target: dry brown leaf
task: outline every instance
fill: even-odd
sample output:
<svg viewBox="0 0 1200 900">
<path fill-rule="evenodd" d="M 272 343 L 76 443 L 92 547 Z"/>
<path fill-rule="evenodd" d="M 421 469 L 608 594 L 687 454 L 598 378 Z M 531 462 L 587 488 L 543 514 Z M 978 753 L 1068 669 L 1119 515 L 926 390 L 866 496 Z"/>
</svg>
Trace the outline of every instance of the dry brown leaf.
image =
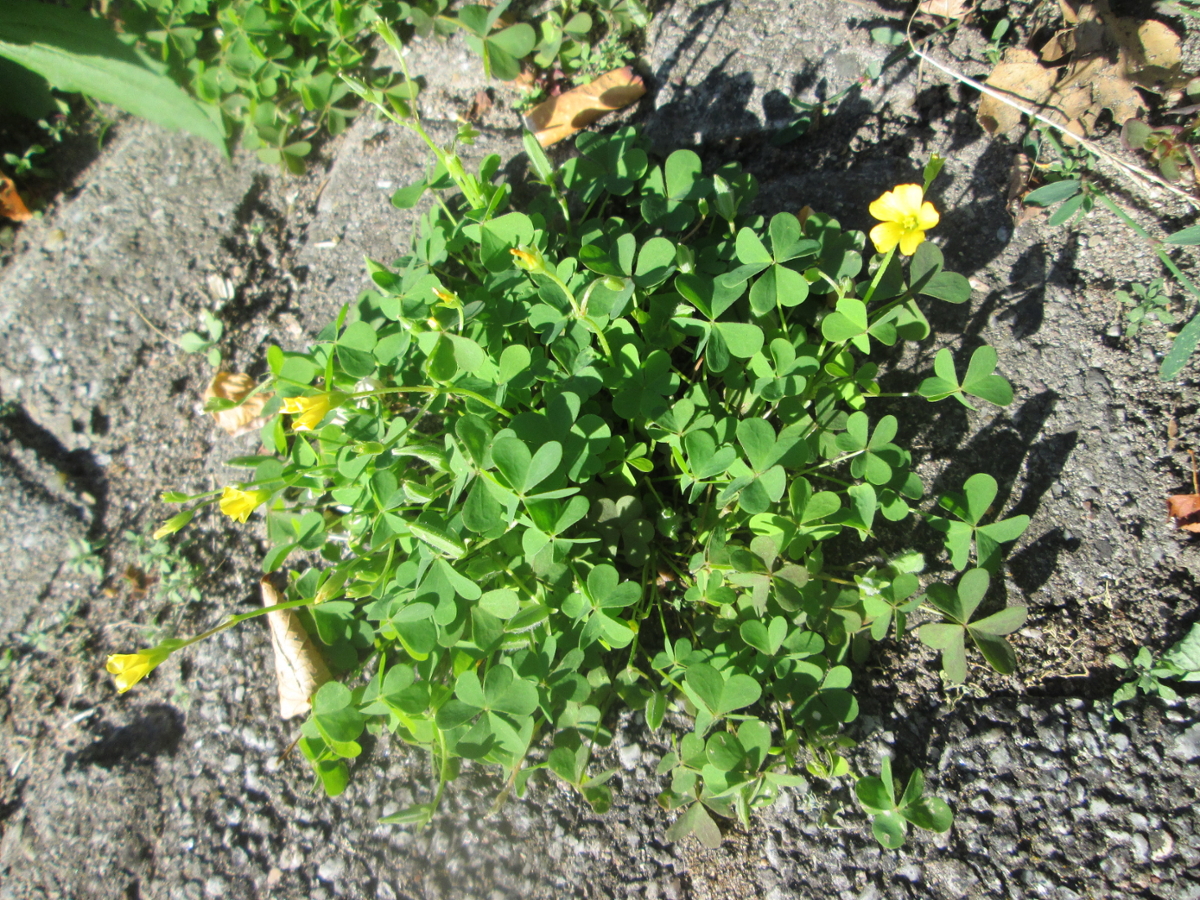
<svg viewBox="0 0 1200 900">
<path fill-rule="evenodd" d="M 1009 50 L 986 81 L 989 86 L 1014 95 L 1014 99 L 1036 108 L 1039 113 L 1082 136 L 1093 131 L 1103 109 L 1109 109 L 1118 125 L 1141 114 L 1147 106 L 1135 87 L 1159 90 L 1183 83 L 1179 37 L 1163 23 L 1114 16 L 1105 0 L 1075 5 L 1059 0 L 1065 20 L 1074 27 L 1057 34 L 1041 49 L 1040 58 L 1025 50 Z M 976 118 L 988 132 L 1007 131 L 1020 123 L 1020 114 L 994 98 L 984 97 Z M 1040 63 L 1058 64 L 1058 68 L 1047 68 Z"/>
<path fill-rule="evenodd" d="M 1023 205 L 1022 198 L 1028 190 L 1033 170 L 1032 160 L 1025 153 L 1016 153 L 1010 168 L 1006 194 L 1006 208 L 1016 228 L 1047 211 L 1042 207 Z"/>
<path fill-rule="evenodd" d="M 0 175 L 0 215 L 14 221 L 27 221 L 32 219 L 32 214 L 28 209 L 17 191 L 11 179 L 6 176 Z"/>
<path fill-rule="evenodd" d="M 477 91 L 465 117 L 470 122 L 474 122 L 490 111 L 493 106 L 493 100 L 491 94 L 486 89 Z"/>
<path fill-rule="evenodd" d="M 1041 106 L 1049 95 L 1056 79 L 1055 71 L 1042 66 L 1033 52 L 1019 48 L 1008 48 L 1001 61 L 994 69 L 985 83 L 990 87 L 1008 94 L 1023 105 L 1035 107 Z M 1022 113 L 988 94 L 981 99 L 976 118 L 982 127 L 990 134 L 1005 133 L 1019 125 Z"/>
<path fill-rule="evenodd" d="M 265 392 L 247 397 L 256 386 L 256 381 L 249 375 L 239 373 L 217 372 L 204 392 L 203 399 L 206 405 L 210 399 L 218 398 L 238 403 L 235 407 L 210 412 L 217 426 L 233 437 L 259 430 L 266 420 L 261 414 L 265 404 L 273 395 Z"/>
<path fill-rule="evenodd" d="M 276 675 L 278 686 L 281 719 L 288 719 L 305 714 L 309 711 L 313 694 L 332 677 L 323 659 L 294 610 L 288 609 L 266 613 L 274 650 Z M 269 575 L 261 580 L 262 600 L 265 608 L 281 603 L 281 597 Z"/>
<path fill-rule="evenodd" d="M 1083 134 L 1091 133 L 1102 110 L 1106 108 L 1111 110 L 1115 122 L 1122 124 L 1145 109 L 1145 102 L 1132 83 L 1122 72 L 1119 65 L 1110 62 L 1102 56 L 1074 62 L 1067 70 L 1068 74 L 1056 85 L 1047 102 L 1050 107 L 1059 112 L 1066 123 L 1081 123 Z"/>
<path fill-rule="evenodd" d="M 145 599 L 153 585 L 159 581 L 158 576 L 150 574 L 130 563 L 121 575 L 129 584 L 131 588 L 131 599 L 139 601 Z"/>
<path fill-rule="evenodd" d="M 1190 495 L 1173 495 L 1167 499 L 1168 512 L 1178 529 L 1195 533 L 1200 531 L 1200 495 L 1194 494 Z"/>
<path fill-rule="evenodd" d="M 531 109 L 525 117 L 527 127 L 534 133 L 542 147 L 548 147 L 592 123 L 607 113 L 624 107 L 638 100 L 646 91 L 643 81 L 629 66 L 605 73 L 594 81 L 551 98 Z"/>
<path fill-rule="evenodd" d="M 972 0 L 921 0 L 918 6 L 918 12 L 949 19 L 961 19 L 970 11 Z"/>
</svg>

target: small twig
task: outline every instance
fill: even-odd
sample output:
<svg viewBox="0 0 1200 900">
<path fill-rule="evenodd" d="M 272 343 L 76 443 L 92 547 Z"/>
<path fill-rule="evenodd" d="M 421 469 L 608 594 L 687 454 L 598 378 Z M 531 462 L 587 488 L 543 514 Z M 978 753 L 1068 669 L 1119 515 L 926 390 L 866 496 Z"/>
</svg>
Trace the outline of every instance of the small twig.
<svg viewBox="0 0 1200 900">
<path fill-rule="evenodd" d="M 164 340 L 182 349 L 180 342 L 166 334 L 166 333 L 155 325 L 146 317 L 132 300 L 127 300 L 128 305 L 135 313 L 151 330 L 157 334 Z"/>
<path fill-rule="evenodd" d="M 909 45 L 913 53 L 947 75 L 1017 110 L 1030 118 L 1062 133 L 1094 154 L 1101 160 L 1108 163 L 1144 190 L 1150 189 L 1147 181 L 1170 192 L 1193 208 L 1200 208 L 1196 198 L 1159 177 L 1123 161 L 1094 142 L 1070 131 L 1064 126 L 1015 101 L 1004 92 L 977 81 L 945 65 L 917 47 L 911 35 L 912 18 L 909 20 L 907 35 Z"/>
</svg>

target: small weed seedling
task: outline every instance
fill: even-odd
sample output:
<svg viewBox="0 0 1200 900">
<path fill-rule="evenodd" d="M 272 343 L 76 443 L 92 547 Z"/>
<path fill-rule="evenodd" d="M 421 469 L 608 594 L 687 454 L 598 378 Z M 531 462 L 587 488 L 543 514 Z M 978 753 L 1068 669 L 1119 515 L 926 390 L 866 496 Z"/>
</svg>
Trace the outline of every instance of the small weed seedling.
<svg viewBox="0 0 1200 900">
<path fill-rule="evenodd" d="M 1148 695 L 1155 695 L 1167 702 L 1174 701 L 1179 695 L 1166 681 L 1200 682 L 1200 625 L 1194 625 L 1187 635 L 1173 646 L 1157 662 L 1148 647 L 1141 647 L 1132 662 L 1120 654 L 1110 655 L 1109 662 L 1127 673 L 1130 679 L 1115 692 L 1112 699 L 1112 716 L 1120 722 L 1126 717 L 1117 705 L 1133 699 L 1140 692 Z"/>
<path fill-rule="evenodd" d="M 990 63 L 994 66 L 1000 62 L 1005 49 L 1004 40 L 1010 33 L 1012 23 L 1010 19 L 1002 16 L 991 29 L 989 42 L 984 52 Z"/>
<path fill-rule="evenodd" d="M 1180 268 L 1168 251 L 1171 247 L 1200 245 L 1200 225 L 1195 225 L 1174 233 L 1160 241 L 1153 238 L 1108 196 L 1095 180 L 1087 176 L 1090 154 L 1086 148 L 1080 147 L 1072 151 L 1065 150 L 1048 129 L 1043 129 L 1042 135 L 1054 149 L 1057 158 L 1045 166 L 1048 183 L 1028 194 L 1024 199 L 1027 205 L 1056 207 L 1048 220 L 1051 225 L 1064 224 L 1089 212 L 1095 204 L 1100 204 L 1153 247 L 1164 267 L 1195 301 L 1200 302 L 1200 291 Z M 1200 341 L 1200 316 L 1189 313 L 1185 318 L 1191 317 L 1176 336 L 1160 367 L 1160 379 L 1170 380 L 1181 373 Z M 1167 310 L 1156 294 L 1143 297 L 1133 290 L 1138 298 L 1129 316 L 1130 324 L 1140 327 L 1149 313 L 1166 325 L 1164 316 L 1174 319 L 1174 314 Z M 1145 312 L 1135 316 L 1143 308 Z"/>
<path fill-rule="evenodd" d="M 217 345 L 224 334 L 224 324 L 211 312 L 205 309 L 201 313 L 201 325 L 199 331 L 187 331 L 177 341 L 178 346 L 187 353 L 198 354 L 203 353 L 210 366 L 215 369 L 219 368 L 222 360 L 222 354 Z"/>
<path fill-rule="evenodd" d="M 133 551 L 133 562 L 126 572 L 125 577 L 133 590 L 148 593 L 152 588 L 157 595 L 176 605 L 201 602 L 202 596 L 198 586 L 203 576 L 202 570 L 183 555 L 180 550 L 163 539 L 151 537 L 132 531 L 125 531 L 123 538 Z"/>
<path fill-rule="evenodd" d="M 100 552 L 104 546 L 103 542 L 92 542 L 81 539 L 70 539 L 68 543 L 70 554 L 65 564 L 66 568 L 70 571 L 96 581 L 103 579 L 105 570 L 105 562 Z"/>
<path fill-rule="evenodd" d="M 21 156 L 11 153 L 2 154 L 4 161 L 10 168 L 14 177 L 19 177 L 26 174 L 30 174 L 40 177 L 49 177 L 51 173 L 47 170 L 36 165 L 34 159 L 45 154 L 45 148 L 39 144 L 31 144 Z"/>
<path fill-rule="evenodd" d="M 1143 324 L 1149 319 L 1155 319 L 1164 326 L 1170 326 L 1176 324 L 1176 318 L 1170 309 L 1172 301 L 1168 295 L 1163 293 L 1164 278 L 1155 278 L 1149 285 L 1131 284 L 1130 291 L 1118 290 L 1114 295 L 1124 305 L 1131 308 L 1125 313 L 1128 323 L 1125 329 L 1125 337 L 1131 337 L 1137 334 Z"/>
</svg>

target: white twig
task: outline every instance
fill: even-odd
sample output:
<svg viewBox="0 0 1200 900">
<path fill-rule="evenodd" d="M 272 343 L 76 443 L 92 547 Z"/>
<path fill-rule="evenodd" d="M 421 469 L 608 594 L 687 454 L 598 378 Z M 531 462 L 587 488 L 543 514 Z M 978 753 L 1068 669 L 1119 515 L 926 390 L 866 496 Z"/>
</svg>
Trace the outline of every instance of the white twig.
<svg viewBox="0 0 1200 900">
<path fill-rule="evenodd" d="M 1099 158 L 1116 169 L 1144 190 L 1152 190 L 1147 182 L 1162 188 L 1175 195 L 1192 208 L 1200 208 L 1200 204 L 1195 197 L 1155 175 L 1123 161 L 1094 142 L 1070 131 L 1062 125 L 1015 101 L 1003 92 L 975 80 L 945 65 L 917 47 L 909 31 L 908 40 L 911 49 L 920 58 L 952 78 L 977 90 L 1015 109 L 1034 120 L 1061 132 L 1080 144 Z"/>
</svg>

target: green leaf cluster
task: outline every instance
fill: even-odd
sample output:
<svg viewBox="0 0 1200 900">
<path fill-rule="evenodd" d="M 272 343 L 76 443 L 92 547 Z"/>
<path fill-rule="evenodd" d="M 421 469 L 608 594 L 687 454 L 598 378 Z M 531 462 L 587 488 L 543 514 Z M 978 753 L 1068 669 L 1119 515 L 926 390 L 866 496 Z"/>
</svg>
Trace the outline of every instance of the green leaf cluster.
<svg viewBox="0 0 1200 900">
<path fill-rule="evenodd" d="M 130 0 L 118 9 L 120 33 L 100 17 L 29 0 L 12 0 L 0 14 L 0 57 L 19 65 L 0 68 L 0 83 L 8 87 L 4 104 L 35 119 L 53 108 L 49 87 L 81 92 L 169 127 L 187 130 L 222 148 L 236 135 L 265 162 L 294 173 L 303 173 L 315 134 L 339 135 L 356 112 L 349 79 L 388 96 L 392 104 L 404 108 L 416 96 L 417 85 L 378 65 L 370 39 L 379 26 L 411 34 L 446 36 L 460 30 L 481 58 L 486 75 L 509 81 L 521 74 L 523 59 L 546 70 L 599 75 L 598 65 L 616 64 L 630 56 L 626 36 L 650 21 L 641 0 L 586 0 L 562 5 L 528 21 L 513 21 L 509 0 L 486 6 L 465 3 L 452 10 L 450 0 Z"/>
<path fill-rule="evenodd" d="M 500 768 L 518 796 L 539 773 L 562 779 L 599 810 L 611 803 L 610 772 L 593 770 L 593 751 L 609 742 L 613 706 L 639 710 L 652 729 L 688 723 L 657 771 L 667 781 L 659 803 L 681 815 L 670 834 L 719 841 L 718 817 L 747 818 L 786 787 L 803 786 L 798 767 L 823 780 L 848 774 L 843 727 L 859 714 L 852 683 L 874 640 L 906 636 L 910 617 L 932 612 L 947 621 L 921 627 L 955 675 L 968 636 L 999 669 L 1011 671 L 1010 618 L 972 621 L 989 577 L 982 568 L 966 573 L 958 588 L 918 589 L 925 558 L 911 550 L 881 562 L 874 539 L 880 521 L 942 526 L 954 565 L 998 566 L 998 547 L 1021 533 L 1024 517 L 982 525 L 997 488 L 979 475 L 941 505 L 954 519 L 930 512 L 897 417 L 882 412 L 875 351 L 929 334 L 918 298 L 961 303 L 968 289 L 931 248 L 906 267 L 893 257 L 867 258 L 864 237 L 825 215 L 744 214 L 758 186 L 734 164 L 710 170 L 688 149 L 657 160 L 631 127 L 577 138 L 578 155 L 557 169 L 527 140 L 538 193 L 518 211 L 492 157 L 470 173 L 449 148 L 420 188 L 440 196 L 419 219 L 411 252 L 389 263 L 367 262 L 374 284 L 302 353 L 269 348 L 270 418 L 261 435 L 269 454 L 241 458 L 243 491 L 261 491 L 268 538 L 267 572 L 295 563 L 287 598 L 308 604 L 315 636 L 344 683 L 322 687 L 301 745 L 329 792 L 341 791 L 364 731 L 390 734 L 432 755 L 437 784 L 427 800 L 387 821 L 425 823 L 464 759 Z M 930 401 L 964 393 L 996 403 L 1012 399 L 992 356 L 952 388 L 924 393 Z M 901 802 L 873 803 L 893 838 L 901 821 L 942 823 L 942 808 L 925 816 L 909 788 Z"/>
<path fill-rule="evenodd" d="M 224 135 L 220 127 L 152 59 L 125 43 L 109 23 L 84 11 L 27 0 L 8 0 L 0 11 L 0 106 L 35 120 L 56 110 L 50 87 L 70 92 L 81 92 L 172 129 L 180 129 L 196 135 L 224 149 Z"/>
</svg>

